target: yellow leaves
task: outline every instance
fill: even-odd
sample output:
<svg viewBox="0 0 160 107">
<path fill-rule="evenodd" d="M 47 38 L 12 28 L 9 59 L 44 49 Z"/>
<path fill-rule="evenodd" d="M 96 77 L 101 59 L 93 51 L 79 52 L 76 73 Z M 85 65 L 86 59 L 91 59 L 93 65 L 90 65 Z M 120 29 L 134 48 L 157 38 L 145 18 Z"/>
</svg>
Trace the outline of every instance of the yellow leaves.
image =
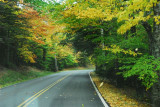
<svg viewBox="0 0 160 107">
<path fill-rule="evenodd" d="M 84 26 L 88 26 L 99 25 L 102 23 L 99 21 L 110 21 L 115 17 L 117 16 L 118 9 L 116 9 L 116 6 L 117 0 L 86 0 L 82 1 L 77 1 L 77 3 L 73 4 L 73 1 L 66 1 L 64 6 L 66 7 L 64 11 L 62 13 L 63 17 L 61 18 L 63 19 L 67 18 L 68 24 L 68 26 L 66 23 L 66 27 L 69 28 L 74 29 L 74 28 L 78 29 Z M 67 32 L 75 33 L 73 32 L 75 31 L 72 32 L 68 30 Z M 71 23 L 73 24 L 70 24 Z"/>
<path fill-rule="evenodd" d="M 104 49 L 105 50 L 113 52 L 114 54 L 122 52 L 122 53 L 131 55 L 136 56 L 139 54 L 142 54 L 140 53 L 135 53 L 134 51 L 121 49 L 120 47 L 115 45 L 111 45 L 111 47 L 110 48 L 106 46 Z"/>
<path fill-rule="evenodd" d="M 120 10 L 124 10 L 124 7 L 120 7 Z"/>
<path fill-rule="evenodd" d="M 149 104 L 144 103 L 146 102 L 141 102 L 135 99 L 132 99 L 135 97 L 132 97 L 136 95 L 135 90 L 127 87 L 128 88 L 121 88 L 121 89 L 114 86 L 115 85 L 110 84 L 110 82 L 106 80 L 106 81 L 103 82 L 103 87 L 99 87 L 102 82 L 100 78 L 100 76 L 99 78 L 96 74 L 95 75 L 93 71 L 91 74 L 92 78 L 98 89 L 102 95 L 105 100 L 109 103 L 111 107 L 150 107 Z"/>
<path fill-rule="evenodd" d="M 99 18 L 103 18 L 104 16 L 104 12 L 103 14 L 102 9 L 92 8 L 87 7 L 85 10 L 83 7 L 84 6 L 76 5 L 76 7 L 71 8 L 67 10 L 64 12 L 63 13 L 64 17 L 71 17 L 71 15 L 75 15 L 78 19 L 83 18 L 88 18 L 92 19 Z"/>
<path fill-rule="evenodd" d="M 60 46 L 60 44 L 57 48 L 58 56 L 59 54 L 60 58 L 63 58 L 69 55 L 73 54 L 73 49 L 72 49 L 68 46 Z"/>
<path fill-rule="evenodd" d="M 118 30 L 118 34 L 119 33 L 123 34 L 133 26 L 137 25 L 139 21 L 143 21 L 145 20 L 144 15 L 144 11 L 140 11 L 140 10 L 144 10 L 144 9 L 148 3 L 144 0 L 134 0 L 130 1 L 128 4 L 128 1 L 126 5 L 128 5 L 122 12 L 118 12 L 117 16 L 118 18 L 118 22 L 122 21 L 126 21 L 125 22 Z M 135 13 L 133 12 L 137 13 L 137 14 L 133 16 L 132 14 Z M 120 9 L 121 11 L 121 8 Z M 137 12 L 138 11 L 140 12 Z"/>
<path fill-rule="evenodd" d="M 116 17 L 118 18 L 118 22 L 124 21 L 125 23 L 118 29 L 118 33 L 123 34 L 132 27 L 138 25 L 139 22 L 142 21 L 146 21 L 150 19 L 152 15 L 151 14 L 146 16 L 144 16 L 144 13 L 147 11 L 151 11 L 154 5 L 152 4 L 156 4 L 158 3 L 157 0 L 135 0 L 123 1 L 119 2 L 116 0 L 86 0 L 88 1 L 79 2 L 73 5 L 68 5 L 68 9 L 63 12 L 64 17 L 74 17 L 74 16 L 78 19 L 80 19 L 84 21 L 84 24 L 90 24 L 85 22 L 84 20 L 90 20 L 90 23 L 94 22 L 97 20 L 106 21 L 110 21 L 114 18 Z M 160 24 L 159 19 L 159 17 L 154 17 L 156 24 Z M 74 27 L 81 26 L 77 24 L 79 23 L 75 23 L 75 25 L 70 27 Z M 94 5 L 91 5 L 92 4 Z"/>
<path fill-rule="evenodd" d="M 112 15 L 108 16 L 108 17 L 103 20 L 105 21 L 111 21 L 114 17 L 115 16 Z"/>
<path fill-rule="evenodd" d="M 157 5 L 158 1 L 156 0 L 131 0 L 127 2 L 124 2 L 124 4 L 128 6 L 124 7 L 125 8 L 122 12 L 118 12 L 117 16 L 118 18 L 118 22 L 122 21 L 126 21 L 125 22 L 118 30 L 118 34 L 119 33 L 123 34 L 133 26 L 137 25 L 138 23 L 138 22 L 142 21 L 146 21 L 150 19 L 151 18 L 153 18 L 150 16 L 154 16 L 154 13 L 152 11 L 154 5 Z M 160 19 L 157 15 L 156 17 L 154 17 L 156 24 L 160 24 Z M 146 16 L 144 16 L 144 13 L 146 13 L 146 11 L 150 11 L 150 14 Z M 134 17 L 134 19 L 131 18 Z M 120 9 L 121 11 L 121 8 Z"/>
<path fill-rule="evenodd" d="M 104 14 L 101 9 L 91 8 L 88 7 L 86 10 L 83 10 L 80 12 L 79 13 L 77 16 L 77 18 L 88 18 L 93 19 L 100 18 L 101 19 L 105 17 Z"/>
<path fill-rule="evenodd" d="M 57 24 L 53 26 L 55 26 L 55 30 L 54 28 L 53 33 L 64 33 L 65 31 L 65 27 L 68 25 L 64 23 L 61 24 Z"/>
<path fill-rule="evenodd" d="M 20 4 L 23 4 L 23 0 L 19 0 Z"/>
<path fill-rule="evenodd" d="M 157 25 L 159 25 L 160 23 L 160 16 L 154 16 L 154 19 Z"/>
<path fill-rule="evenodd" d="M 133 19 L 132 15 L 130 18 L 129 15 L 130 14 L 124 14 L 126 13 L 119 14 L 118 19 L 119 17 L 118 22 L 125 20 L 125 23 L 121 25 L 117 32 L 121 34 L 124 34 L 127 30 L 131 29 L 131 27 L 138 25 L 139 21 L 144 21 L 149 20 L 147 19 L 151 17 L 150 16 L 146 17 L 144 17 L 144 12 L 140 11 L 138 15 L 136 17 L 135 15 Z M 126 15 L 128 16 L 125 16 Z"/>
<path fill-rule="evenodd" d="M 6 2 L 6 0 L 0 0 L 0 2 Z"/>
<path fill-rule="evenodd" d="M 22 11 L 14 11 L 15 16 L 16 15 L 18 15 L 22 14 Z"/>
<path fill-rule="evenodd" d="M 28 45 L 23 45 L 23 47 L 18 49 L 20 53 L 20 55 L 24 60 L 24 61 L 32 63 L 35 63 L 35 60 L 34 60 L 36 57 L 35 53 L 34 55 L 33 52 L 28 49 L 30 46 Z"/>
<path fill-rule="evenodd" d="M 104 50 L 108 50 L 111 51 L 116 54 L 116 53 L 120 53 L 121 51 L 120 47 L 115 45 L 111 45 L 111 48 L 107 47 L 106 46 Z"/>
<path fill-rule="evenodd" d="M 139 20 L 143 20 L 143 18 L 140 19 L 140 17 L 138 17 L 134 19 L 129 19 L 129 20 L 124 23 L 126 24 L 121 25 L 117 32 L 121 34 L 124 34 L 127 30 L 132 29 L 130 28 L 136 25 L 138 25 L 139 21 Z"/>
<path fill-rule="evenodd" d="M 102 1 L 92 0 L 89 1 L 85 1 L 82 3 L 78 3 L 72 7 L 71 8 L 67 8 L 63 13 L 64 17 L 71 17 L 72 15 L 76 16 L 77 19 L 93 19 L 98 20 L 96 19 L 100 20 L 99 19 L 103 20 L 104 19 L 108 21 L 109 21 L 113 18 L 114 14 L 115 16 L 114 11 L 110 10 L 112 9 L 112 5 L 109 5 L 113 3 L 111 2 L 115 0 L 110 1 L 100 0 Z M 92 3 L 96 5 L 94 8 L 94 6 L 90 7 L 91 4 L 89 3 Z M 67 7 L 69 7 L 68 5 Z"/>
<path fill-rule="evenodd" d="M 107 9 L 105 10 L 104 19 L 102 20 L 106 21 L 110 21 L 115 17 L 117 13 L 115 11 L 111 11 L 111 9 Z"/>
<path fill-rule="evenodd" d="M 58 59 L 62 59 L 71 55 L 72 56 L 74 56 L 72 60 L 74 60 L 74 62 L 77 62 L 76 58 L 78 57 L 78 56 L 74 54 L 74 51 L 71 44 L 65 45 L 64 46 L 60 44 L 61 40 L 65 38 L 66 37 L 62 37 L 62 39 L 60 36 L 64 36 L 62 35 L 56 35 L 59 36 L 59 38 L 57 41 L 55 39 L 55 43 L 53 39 L 54 45 L 52 45 L 53 50 L 52 48 L 52 50 L 48 50 L 49 52 L 48 53 L 51 57 L 55 57 L 56 54 Z"/>
<path fill-rule="evenodd" d="M 151 17 L 149 14 L 145 19 L 144 21 L 146 21 L 150 19 Z"/>
</svg>

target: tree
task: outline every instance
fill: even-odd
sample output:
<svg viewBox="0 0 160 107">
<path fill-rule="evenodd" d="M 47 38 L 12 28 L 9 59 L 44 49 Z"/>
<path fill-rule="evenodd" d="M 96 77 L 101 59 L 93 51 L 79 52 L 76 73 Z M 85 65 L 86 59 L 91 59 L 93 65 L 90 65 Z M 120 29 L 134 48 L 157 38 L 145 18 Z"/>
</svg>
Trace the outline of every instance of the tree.
<svg viewBox="0 0 160 107">
<path fill-rule="evenodd" d="M 2 2 L 0 0 L 0 12 L 2 17 L 0 19 L 0 28 L 1 26 L 0 33 L 1 31 L 0 38 L 2 39 L 1 46 L 1 56 L 2 62 L 1 64 L 5 65 L 9 67 L 9 66 L 14 64 L 19 65 L 20 59 L 17 55 L 18 51 L 17 49 L 18 47 L 16 36 L 19 35 L 27 35 L 28 33 L 28 32 L 22 28 L 26 26 L 20 22 L 26 23 L 24 22 L 26 21 L 22 18 L 19 18 L 18 16 L 21 12 L 21 11 L 18 7 L 14 6 L 16 5 L 15 2 L 11 1 L 11 2 L 6 1 Z"/>
<path fill-rule="evenodd" d="M 32 52 L 33 51 L 28 49 L 31 47 L 33 46 L 31 45 L 37 45 L 33 47 L 36 48 L 34 47 L 42 48 L 43 50 L 43 59 L 45 62 L 46 52 L 46 45 L 50 45 L 48 44 L 51 39 L 51 36 L 53 33 L 54 26 L 52 24 L 50 20 L 43 16 L 40 16 L 39 13 L 31 8 L 27 7 L 26 6 L 24 10 L 22 11 L 25 13 L 19 16 L 20 17 L 26 18 L 26 19 L 28 23 L 28 27 L 24 28 L 26 29 L 30 32 L 30 36 L 24 37 L 25 38 L 29 40 L 28 41 L 32 41 L 32 44 L 29 44 L 29 42 L 28 43 L 24 43 L 22 48 L 20 49 L 19 49 L 21 56 L 23 56 L 26 61 L 31 61 L 29 62 L 34 63 L 35 61 L 34 59 L 36 58 L 34 53 Z M 23 38 L 23 37 L 16 36 L 18 37 L 16 38 Z M 33 43 L 34 42 L 36 43 Z"/>
<path fill-rule="evenodd" d="M 152 43 L 151 45 L 152 49 L 151 47 L 152 51 L 152 55 L 156 57 L 157 58 L 159 58 L 160 56 L 160 25 L 159 21 L 156 20 L 159 20 L 155 18 L 154 28 L 153 35 L 153 39 L 151 40 L 154 40 L 150 43 Z M 160 70 L 158 70 L 156 71 L 159 77 L 158 78 L 158 82 L 155 84 L 154 84 L 152 92 L 153 94 L 153 102 L 154 106 L 153 104 L 154 107 L 159 107 L 160 105 L 160 101 L 159 103 L 160 99 L 160 91 L 159 93 L 160 89 L 160 78 L 159 73 L 160 75 Z M 155 17 L 159 17 L 160 20 L 160 2 L 154 7 L 154 11 Z"/>
<path fill-rule="evenodd" d="M 110 38 L 111 42 L 106 39 L 102 39 L 105 43 L 107 49 L 107 56 L 112 54 L 108 54 L 108 50 L 109 51 L 114 53 L 113 57 L 107 57 L 111 62 L 111 59 L 118 60 L 114 62 L 117 63 L 114 68 L 117 72 L 117 68 L 123 66 L 123 62 L 119 63 L 120 59 L 124 61 L 129 62 L 120 57 L 124 57 L 133 60 L 129 60 L 130 64 L 126 64 L 126 69 L 128 66 L 128 72 L 123 71 L 124 77 L 129 77 L 136 76 L 137 80 L 141 81 L 143 85 L 145 85 L 147 89 L 156 84 L 157 79 L 159 82 L 159 62 L 158 58 L 160 54 L 159 49 L 159 27 L 160 21 L 159 10 L 159 0 L 139 0 L 141 1 L 133 0 L 127 0 L 123 1 L 119 0 L 112 0 L 108 1 L 104 0 L 89 0 L 91 1 L 86 0 L 82 1 L 73 0 L 69 0 L 64 2 L 61 6 L 59 6 L 61 13 L 58 15 L 60 19 L 58 21 L 66 24 L 66 32 L 70 32 L 75 33 L 76 37 L 82 40 L 92 41 L 92 39 L 86 37 L 92 33 L 82 33 L 86 27 L 94 26 L 95 28 L 99 28 L 105 23 L 109 24 L 115 22 L 116 24 L 111 27 L 107 26 L 104 30 L 104 36 L 106 35 Z M 150 68 L 156 68 L 156 71 L 153 70 L 144 70 L 141 62 L 142 60 L 147 62 L 144 66 L 148 69 Z M 114 35 L 111 34 L 114 32 L 107 31 L 114 28 L 115 25 L 117 30 L 118 34 L 114 33 Z M 95 58 L 95 62 L 97 61 L 102 62 L 102 58 L 101 57 Z M 78 31 L 83 34 L 82 36 L 77 37 Z M 129 54 L 134 56 L 137 58 L 130 58 Z M 154 102 L 158 102 L 159 98 L 159 94 L 157 94 L 158 99 Z M 136 37 L 140 34 L 145 35 L 140 37 Z M 135 49 L 139 49 L 139 51 L 135 53 Z M 137 40 L 140 42 L 133 42 L 133 40 Z M 140 40 L 145 37 L 145 41 L 144 41 Z M 97 52 L 102 53 L 98 49 Z M 97 51 L 93 51 L 94 55 Z M 148 44 L 146 41 L 149 38 Z M 94 41 L 95 44 L 100 45 L 98 44 Z M 147 48 L 149 43 L 149 49 Z M 80 49 L 84 49 L 81 46 Z M 95 56 L 101 56 L 100 54 Z M 135 72 L 135 68 L 138 72 Z M 79 44 L 84 44 L 83 42 Z M 92 36 L 96 37 L 97 35 Z M 83 39 L 83 36 L 86 38 Z M 138 52 L 142 52 L 141 54 Z M 160 88 L 156 88 L 157 90 Z M 147 51 L 150 50 L 150 52 Z M 150 55 L 147 54 L 150 53 Z M 156 105 L 159 106 L 159 104 Z M 122 36 L 120 37 L 117 36 Z M 137 47 L 134 46 L 139 46 Z M 104 60 L 104 55 L 103 58 Z"/>
<path fill-rule="evenodd" d="M 152 0 L 148 1 L 144 0 L 138 1 L 134 0 L 129 3 L 130 2 L 124 2 L 129 6 L 123 7 L 125 8 L 124 11 L 120 12 L 119 16 L 119 20 L 124 21 L 125 21 L 123 25 L 122 25 L 118 31 L 119 32 L 123 33 L 127 31 L 126 30 L 131 28 L 131 27 L 136 25 L 140 23 L 138 22 L 142 22 L 148 33 L 150 46 L 150 54 L 156 58 L 159 58 L 160 56 L 160 39 L 159 41 L 160 35 L 159 36 L 160 28 L 159 30 L 160 22 L 160 1 L 158 0 Z M 153 106 L 157 107 L 160 106 L 159 99 L 160 101 L 160 95 L 158 90 L 160 87 L 159 69 L 153 72 L 156 72 L 158 76 L 158 83 L 154 84 L 153 89 Z M 153 22 L 149 24 L 149 20 L 153 20 Z M 153 29 L 152 31 L 152 27 L 153 25 Z"/>
</svg>

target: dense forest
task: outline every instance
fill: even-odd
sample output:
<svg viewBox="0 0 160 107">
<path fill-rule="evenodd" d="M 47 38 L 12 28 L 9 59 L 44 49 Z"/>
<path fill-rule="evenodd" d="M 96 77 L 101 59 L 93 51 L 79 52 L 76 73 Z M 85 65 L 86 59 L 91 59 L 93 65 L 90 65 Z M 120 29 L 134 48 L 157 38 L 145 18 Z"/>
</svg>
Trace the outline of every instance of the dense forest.
<svg viewBox="0 0 160 107">
<path fill-rule="evenodd" d="M 22 4 L 23 1 L 17 2 L 10 0 L 12 1 L 1 1 L 0 4 L 0 11 L 1 15 L 0 20 L 0 33 L 0 60 L 1 58 L 0 64 L 7 67 L 12 68 L 18 66 L 24 65 L 29 66 L 34 66 L 38 68 L 47 70 L 56 71 L 60 70 L 67 67 L 79 66 L 77 65 L 84 66 L 79 63 L 78 64 L 78 60 L 82 60 L 84 59 L 80 56 L 84 56 L 86 55 L 82 52 L 76 52 L 73 47 L 73 45 L 66 40 L 67 34 L 58 31 L 63 29 L 63 26 L 55 24 L 55 20 L 48 17 L 52 17 L 51 15 L 44 12 L 43 13 L 39 10 L 35 10 L 34 7 L 29 4 Z M 43 3 L 47 5 L 48 4 L 44 2 L 40 2 L 43 4 Z"/>
<path fill-rule="evenodd" d="M 23 65 L 30 66 L 34 66 L 41 69 L 56 71 L 67 67 L 80 66 L 86 66 L 89 62 L 96 66 L 96 73 L 109 80 L 118 87 L 130 86 L 135 88 L 138 96 L 150 98 L 153 107 L 160 107 L 160 33 L 160 0 L 67 0 L 59 2 L 51 0 L 0 0 L 0 65 L 11 67 Z"/>
</svg>

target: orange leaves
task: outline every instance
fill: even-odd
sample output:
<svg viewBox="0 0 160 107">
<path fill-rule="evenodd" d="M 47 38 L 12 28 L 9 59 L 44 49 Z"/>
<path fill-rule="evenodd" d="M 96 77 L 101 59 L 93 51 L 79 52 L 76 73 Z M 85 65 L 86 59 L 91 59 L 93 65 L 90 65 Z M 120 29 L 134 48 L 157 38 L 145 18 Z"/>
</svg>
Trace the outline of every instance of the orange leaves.
<svg viewBox="0 0 160 107">
<path fill-rule="evenodd" d="M 35 18 L 36 15 L 37 19 L 39 17 L 39 13 L 31 8 L 27 7 L 23 10 L 24 13 L 20 16 L 22 17 L 29 18 L 33 18 L 31 19 Z"/>
<path fill-rule="evenodd" d="M 20 18 L 25 18 L 27 23 L 23 23 L 26 25 L 28 25 L 22 29 L 24 29 L 28 31 L 29 31 L 29 35 L 17 35 L 17 37 L 15 38 L 20 39 L 24 38 L 28 41 L 22 44 L 24 45 L 21 45 L 21 48 L 19 48 L 20 56 L 23 57 L 23 58 L 26 62 L 35 63 L 35 61 L 36 55 L 32 52 L 35 52 L 31 49 L 33 49 L 32 46 L 34 44 L 34 46 L 38 46 L 43 47 L 44 45 L 51 46 L 51 42 L 50 44 L 51 39 L 51 35 L 53 35 L 54 28 L 53 24 L 51 20 L 45 16 L 40 15 L 37 11 L 32 8 L 28 7 L 25 7 L 25 9 L 23 9 L 23 14 L 19 15 Z M 33 43 L 35 42 L 35 44 Z M 31 44 L 32 42 L 33 44 Z"/>
<path fill-rule="evenodd" d="M 19 49 L 20 54 L 26 62 L 36 63 L 35 62 L 36 55 L 35 57 L 34 52 L 38 52 L 33 50 L 37 48 L 37 47 L 39 48 L 46 49 L 46 57 L 55 57 L 55 53 L 56 54 L 58 59 L 65 58 L 68 56 L 74 56 L 74 50 L 70 48 L 72 48 L 72 46 L 68 46 L 66 45 L 64 46 L 59 43 L 67 37 L 63 34 L 62 34 L 65 30 L 66 24 L 60 24 L 54 25 L 56 24 L 52 21 L 54 20 L 49 19 L 49 17 L 41 15 L 36 11 L 33 9 L 29 7 L 25 7 L 25 8 L 22 15 L 18 16 L 21 17 L 22 19 L 22 17 L 26 19 L 28 27 L 24 28 L 25 29 L 29 31 L 29 35 L 31 35 L 26 37 L 20 36 L 21 37 L 27 39 L 27 42 L 24 43 L 22 47 L 22 48 Z M 72 58 L 75 62 L 76 62 L 76 58 Z M 42 54 L 37 54 L 37 56 L 40 55 Z"/>
<path fill-rule="evenodd" d="M 26 7 L 24 10 L 24 14 L 20 16 L 26 18 L 28 23 L 30 27 L 30 28 L 27 29 L 30 31 L 33 38 L 32 40 L 40 44 L 45 44 L 45 40 L 47 37 L 51 37 L 48 35 L 52 35 L 54 30 L 53 31 L 54 27 L 50 19 L 47 18 L 47 16 L 43 16 L 41 15 L 35 10 L 29 7 Z"/>
<path fill-rule="evenodd" d="M 41 44 L 45 45 L 44 44 L 46 43 L 42 40 L 37 39 L 39 38 L 34 38 L 33 40 L 38 43 Z"/>
</svg>

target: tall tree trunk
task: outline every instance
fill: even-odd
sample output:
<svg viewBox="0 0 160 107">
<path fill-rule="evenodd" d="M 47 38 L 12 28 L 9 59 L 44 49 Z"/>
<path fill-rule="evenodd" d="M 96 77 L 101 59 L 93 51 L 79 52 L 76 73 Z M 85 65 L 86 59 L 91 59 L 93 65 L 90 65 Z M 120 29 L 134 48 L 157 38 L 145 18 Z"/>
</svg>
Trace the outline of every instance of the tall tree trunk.
<svg viewBox="0 0 160 107">
<path fill-rule="evenodd" d="M 156 57 L 160 57 L 160 24 L 158 25 L 154 24 L 153 38 L 152 47 L 152 55 L 154 55 Z M 158 3 L 156 7 L 154 7 L 154 9 L 155 16 L 160 16 L 160 2 L 159 5 Z"/>
<path fill-rule="evenodd" d="M 55 54 L 55 69 L 56 73 L 58 70 L 57 59 Z"/>
<path fill-rule="evenodd" d="M 9 67 L 9 66 L 10 60 L 9 62 L 10 58 L 9 60 L 10 53 L 9 40 L 9 30 L 7 31 L 6 40 L 6 47 L 7 45 L 6 52 L 6 66 Z"/>
<path fill-rule="evenodd" d="M 101 32 L 102 42 L 102 50 L 104 47 L 104 32 L 103 28 L 101 28 Z"/>
<path fill-rule="evenodd" d="M 154 24 L 153 39 L 152 37 L 153 41 L 151 45 L 152 50 L 151 54 L 157 58 L 160 57 L 160 25 L 158 25 Z M 158 79 L 158 83 L 154 84 L 153 88 L 152 89 L 152 98 L 153 102 L 151 103 L 153 103 L 153 107 L 160 107 L 160 78 Z M 157 5 L 157 6 L 154 7 L 154 12 L 156 16 L 159 16 L 160 14 L 160 1 Z M 157 71 L 157 72 L 159 76 L 160 77 L 160 71 Z"/>
<path fill-rule="evenodd" d="M 101 31 L 101 35 L 102 41 L 101 40 L 102 44 L 101 43 L 102 47 L 102 55 L 104 58 L 105 54 L 105 51 L 103 50 L 105 45 L 104 42 L 104 29 L 102 28 L 99 30 Z M 102 70 L 106 71 L 104 70 L 106 70 L 105 62 L 102 66 Z"/>
</svg>

